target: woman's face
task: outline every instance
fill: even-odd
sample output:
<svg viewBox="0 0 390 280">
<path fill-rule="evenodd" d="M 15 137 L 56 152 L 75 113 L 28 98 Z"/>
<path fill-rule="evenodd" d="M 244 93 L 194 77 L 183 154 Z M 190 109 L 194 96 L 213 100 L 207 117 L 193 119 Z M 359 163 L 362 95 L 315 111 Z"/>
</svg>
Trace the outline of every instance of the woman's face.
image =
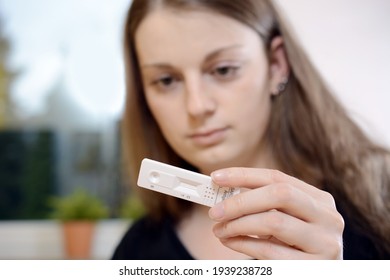
<svg viewBox="0 0 390 280">
<path fill-rule="evenodd" d="M 182 157 L 205 173 L 227 166 L 257 166 L 263 164 L 265 153 L 264 136 L 270 113 L 270 100 L 269 65 L 263 44 L 258 34 L 247 26 L 233 19 L 209 12 L 193 11 L 181 11 L 166 9 L 157 9 L 149 14 L 141 23 L 136 33 L 135 40 L 145 94 L 148 105 L 164 136 L 173 149 Z"/>
</svg>

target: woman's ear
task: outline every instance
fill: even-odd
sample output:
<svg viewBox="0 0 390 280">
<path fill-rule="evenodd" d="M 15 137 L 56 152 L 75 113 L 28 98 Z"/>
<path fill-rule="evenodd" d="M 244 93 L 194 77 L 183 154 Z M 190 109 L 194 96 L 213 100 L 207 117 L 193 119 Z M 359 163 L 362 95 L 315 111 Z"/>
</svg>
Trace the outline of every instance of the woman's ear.
<svg viewBox="0 0 390 280">
<path fill-rule="evenodd" d="M 289 78 L 290 68 L 289 63 L 287 57 L 284 47 L 284 42 L 282 36 L 277 36 L 272 39 L 270 46 L 270 93 L 275 96 L 281 92 L 281 87 L 283 90 Z"/>
</svg>

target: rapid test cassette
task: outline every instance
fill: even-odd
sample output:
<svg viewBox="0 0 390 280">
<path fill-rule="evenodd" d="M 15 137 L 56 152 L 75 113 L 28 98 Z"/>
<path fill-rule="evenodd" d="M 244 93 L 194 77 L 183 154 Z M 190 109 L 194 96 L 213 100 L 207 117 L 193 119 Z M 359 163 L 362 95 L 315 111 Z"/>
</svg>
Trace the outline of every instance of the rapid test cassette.
<svg viewBox="0 0 390 280">
<path fill-rule="evenodd" d="M 226 187 L 220 187 L 214 184 L 210 176 L 205 175 L 170 165 L 149 159 L 146 158 L 142 161 L 137 184 L 141 187 L 197 203 L 211 207 L 217 203 L 226 199 L 240 192 L 240 188 Z"/>
</svg>

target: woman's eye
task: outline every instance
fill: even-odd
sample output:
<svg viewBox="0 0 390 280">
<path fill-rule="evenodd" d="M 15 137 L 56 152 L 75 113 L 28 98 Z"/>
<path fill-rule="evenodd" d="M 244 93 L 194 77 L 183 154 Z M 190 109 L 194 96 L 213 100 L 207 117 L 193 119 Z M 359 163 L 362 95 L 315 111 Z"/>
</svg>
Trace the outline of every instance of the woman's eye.
<svg viewBox="0 0 390 280">
<path fill-rule="evenodd" d="M 234 77 L 239 68 L 238 66 L 222 66 L 215 68 L 212 72 L 212 74 L 222 79 L 226 79 Z"/>
<path fill-rule="evenodd" d="M 170 76 L 166 77 L 160 78 L 158 82 L 162 85 L 167 86 L 171 85 L 174 81 L 173 77 Z"/>
<path fill-rule="evenodd" d="M 152 82 L 152 85 L 156 86 L 159 90 L 166 90 L 171 88 L 175 86 L 175 83 L 179 80 L 173 76 L 169 75 L 165 75 L 158 78 Z"/>
</svg>

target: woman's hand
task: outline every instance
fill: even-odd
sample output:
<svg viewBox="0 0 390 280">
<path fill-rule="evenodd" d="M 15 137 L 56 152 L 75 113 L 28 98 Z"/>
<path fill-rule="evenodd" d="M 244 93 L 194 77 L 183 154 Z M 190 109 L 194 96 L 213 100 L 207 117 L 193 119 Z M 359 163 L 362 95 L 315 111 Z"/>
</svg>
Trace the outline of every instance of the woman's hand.
<svg viewBox="0 0 390 280">
<path fill-rule="evenodd" d="M 211 208 L 209 214 L 212 219 L 218 222 L 214 228 L 214 233 L 224 245 L 234 250 L 245 254 L 257 259 L 342 259 L 343 253 L 342 235 L 344 227 L 343 217 L 337 212 L 333 197 L 328 193 L 295 178 L 275 170 L 248 168 L 229 168 L 217 171 L 212 174 L 213 181 L 218 185 L 226 187 L 234 187 L 238 186 L 248 189 L 239 194 L 227 199 Z"/>
</svg>

